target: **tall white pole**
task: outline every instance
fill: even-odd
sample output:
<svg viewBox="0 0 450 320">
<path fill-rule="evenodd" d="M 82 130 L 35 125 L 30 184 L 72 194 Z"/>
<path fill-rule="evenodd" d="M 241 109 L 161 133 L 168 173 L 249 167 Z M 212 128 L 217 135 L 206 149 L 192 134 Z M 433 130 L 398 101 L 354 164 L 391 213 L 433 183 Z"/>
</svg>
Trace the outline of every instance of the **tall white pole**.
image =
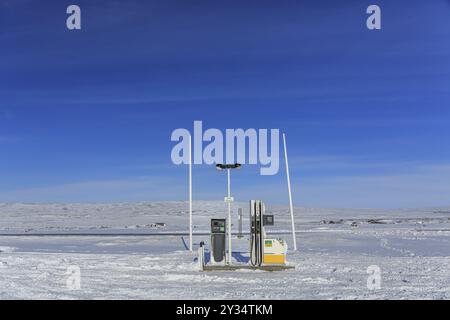
<svg viewBox="0 0 450 320">
<path fill-rule="evenodd" d="M 289 202 L 291 218 L 292 233 L 293 239 L 294 251 L 297 251 L 296 235 L 295 228 L 294 214 L 293 205 L 290 176 L 288 158 L 286 140 L 285 134 L 283 133 L 284 152 L 285 158 L 285 163 L 287 180 L 288 190 Z"/>
<path fill-rule="evenodd" d="M 193 207 L 192 202 L 193 202 L 192 197 L 192 138 L 193 137 L 189 136 L 189 249 L 191 253 L 193 250 L 193 237 L 192 216 L 192 211 Z"/>
<path fill-rule="evenodd" d="M 231 170 L 227 168 L 228 182 L 228 264 L 232 264 L 232 242 L 231 235 L 232 237 L 231 228 Z"/>
</svg>

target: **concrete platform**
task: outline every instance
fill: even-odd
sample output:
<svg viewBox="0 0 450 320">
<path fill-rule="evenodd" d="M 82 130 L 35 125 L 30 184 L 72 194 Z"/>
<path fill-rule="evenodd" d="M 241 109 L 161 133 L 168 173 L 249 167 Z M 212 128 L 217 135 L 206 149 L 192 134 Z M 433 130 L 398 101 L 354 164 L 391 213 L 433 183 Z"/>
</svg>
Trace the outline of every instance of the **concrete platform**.
<svg viewBox="0 0 450 320">
<path fill-rule="evenodd" d="M 283 265 L 271 265 L 256 267 L 249 265 L 244 264 L 240 265 L 238 264 L 236 265 L 207 265 L 203 266 L 203 271 L 226 271 L 249 270 L 259 270 L 271 272 L 290 270 L 295 270 L 295 266 Z"/>
</svg>

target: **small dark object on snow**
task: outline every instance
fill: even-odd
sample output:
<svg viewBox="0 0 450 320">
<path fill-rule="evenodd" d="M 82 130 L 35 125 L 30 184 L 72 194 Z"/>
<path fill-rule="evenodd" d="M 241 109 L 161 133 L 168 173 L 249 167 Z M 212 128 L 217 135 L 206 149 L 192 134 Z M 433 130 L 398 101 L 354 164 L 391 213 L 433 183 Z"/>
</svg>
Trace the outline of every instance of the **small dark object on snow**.
<svg viewBox="0 0 450 320">
<path fill-rule="evenodd" d="M 373 219 L 368 220 L 368 223 L 371 224 L 387 224 L 384 222 L 379 220 Z"/>
</svg>

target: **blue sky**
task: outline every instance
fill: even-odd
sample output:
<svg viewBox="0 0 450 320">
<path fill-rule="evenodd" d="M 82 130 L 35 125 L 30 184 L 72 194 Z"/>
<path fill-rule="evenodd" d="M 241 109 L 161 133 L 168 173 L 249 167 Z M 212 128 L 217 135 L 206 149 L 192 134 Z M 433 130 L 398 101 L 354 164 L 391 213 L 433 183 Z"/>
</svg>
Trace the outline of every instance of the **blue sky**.
<svg viewBox="0 0 450 320">
<path fill-rule="evenodd" d="M 278 128 L 287 133 L 295 204 L 320 207 L 409 207 L 450 205 L 450 129 L 450 2 L 442 0 L 423 1 L 77 1 L 0 1 L 0 202 L 92 202 L 186 200 L 186 168 L 171 164 L 171 132 L 178 127 L 192 129 L 194 120 L 202 120 L 206 128 Z M 233 190 L 238 201 L 260 198 L 269 203 L 287 204 L 284 166 L 277 176 L 261 177 L 257 166 L 247 166 L 233 175 Z M 222 199 L 226 190 L 225 176 L 206 166 L 195 166 L 194 171 L 195 199 Z M 65 28 L 66 7 L 74 2 L 82 9 L 82 31 L 70 31 Z M 382 31 L 368 31 L 365 25 L 367 6 L 375 3 L 382 8 Z"/>
</svg>

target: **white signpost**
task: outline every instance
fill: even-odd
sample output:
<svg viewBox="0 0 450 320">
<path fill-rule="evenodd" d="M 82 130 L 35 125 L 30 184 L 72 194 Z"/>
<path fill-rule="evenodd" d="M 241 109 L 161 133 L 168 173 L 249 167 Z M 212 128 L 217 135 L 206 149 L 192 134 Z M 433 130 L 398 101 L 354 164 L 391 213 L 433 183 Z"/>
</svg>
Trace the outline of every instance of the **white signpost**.
<svg viewBox="0 0 450 320">
<path fill-rule="evenodd" d="M 232 264 L 232 234 L 231 229 L 232 225 L 231 220 L 231 205 L 234 201 L 234 199 L 231 195 L 231 169 L 239 169 L 241 166 L 241 164 L 217 164 L 216 167 L 218 170 L 222 170 L 227 169 L 227 173 L 228 189 L 227 197 L 223 198 L 228 205 L 228 227 L 227 225 L 228 233 L 228 249 L 227 262 L 228 264 Z"/>
</svg>

